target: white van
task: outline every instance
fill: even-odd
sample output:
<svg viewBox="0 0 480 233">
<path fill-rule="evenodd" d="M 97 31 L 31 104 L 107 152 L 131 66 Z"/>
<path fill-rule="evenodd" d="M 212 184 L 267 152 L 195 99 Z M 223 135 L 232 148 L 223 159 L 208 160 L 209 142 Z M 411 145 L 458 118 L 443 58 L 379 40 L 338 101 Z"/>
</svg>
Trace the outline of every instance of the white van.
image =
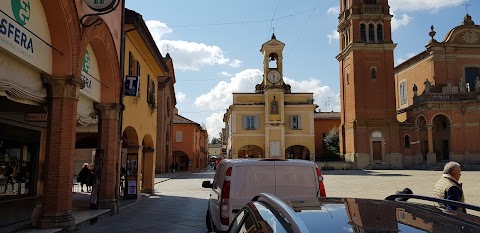
<svg viewBox="0 0 480 233">
<path fill-rule="evenodd" d="M 303 160 L 255 159 L 224 159 L 218 165 L 213 182 L 205 181 L 202 183 L 202 187 L 212 189 L 210 194 L 208 208 L 206 216 L 206 223 L 209 231 L 226 231 L 231 221 L 240 209 L 248 203 L 254 197 L 258 194 L 263 192 L 272 194 L 282 199 L 321 197 L 326 196 L 323 180 L 320 170 L 314 162 Z"/>
</svg>

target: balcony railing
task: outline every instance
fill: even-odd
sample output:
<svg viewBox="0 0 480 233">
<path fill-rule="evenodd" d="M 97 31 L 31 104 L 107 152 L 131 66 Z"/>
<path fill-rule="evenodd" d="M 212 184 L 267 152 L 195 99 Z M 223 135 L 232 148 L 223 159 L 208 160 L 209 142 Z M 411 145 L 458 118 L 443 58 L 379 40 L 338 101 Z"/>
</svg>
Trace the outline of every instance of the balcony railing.
<svg viewBox="0 0 480 233">
<path fill-rule="evenodd" d="M 383 14 L 383 7 L 380 5 L 367 4 L 363 4 L 361 8 L 361 13 L 364 14 Z"/>
<path fill-rule="evenodd" d="M 433 93 L 423 94 L 419 96 L 414 97 L 414 104 L 428 102 L 445 102 L 454 101 L 469 100 L 477 98 L 478 92 L 467 92 L 465 93 Z"/>
</svg>

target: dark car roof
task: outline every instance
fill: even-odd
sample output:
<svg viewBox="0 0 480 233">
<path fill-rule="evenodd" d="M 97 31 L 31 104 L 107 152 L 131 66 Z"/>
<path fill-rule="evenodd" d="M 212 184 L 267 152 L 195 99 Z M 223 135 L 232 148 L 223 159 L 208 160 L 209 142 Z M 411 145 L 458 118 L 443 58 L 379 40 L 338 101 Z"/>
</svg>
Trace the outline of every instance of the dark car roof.
<svg viewBox="0 0 480 233">
<path fill-rule="evenodd" d="M 446 212 L 430 205 L 408 202 L 351 198 L 320 198 L 315 199 L 292 201 L 285 201 L 296 213 L 302 220 L 310 232 L 352 232 L 480 232 L 480 218 L 478 217 L 458 212 Z"/>
<path fill-rule="evenodd" d="M 282 200 L 268 193 L 260 193 L 247 206 L 254 206 L 261 205 L 280 216 L 281 221 L 289 226 L 290 230 L 295 233 L 302 232 L 417 232 L 480 232 L 480 207 L 464 203 L 424 196 L 405 194 L 397 194 L 389 196 L 384 200 L 378 200 L 358 198 L 319 198 L 288 200 Z M 459 207 L 466 208 L 469 213 L 441 209 L 434 206 L 438 202 L 446 203 Z M 476 215 L 468 214 L 474 211 Z M 269 220 L 264 219 L 267 223 Z"/>
</svg>

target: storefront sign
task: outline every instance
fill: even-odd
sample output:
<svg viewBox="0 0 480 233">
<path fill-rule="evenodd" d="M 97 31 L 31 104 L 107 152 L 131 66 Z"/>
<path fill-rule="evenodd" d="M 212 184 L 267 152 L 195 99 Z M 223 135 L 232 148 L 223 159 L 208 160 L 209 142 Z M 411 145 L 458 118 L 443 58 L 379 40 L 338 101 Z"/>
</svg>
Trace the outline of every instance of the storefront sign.
<svg viewBox="0 0 480 233">
<path fill-rule="evenodd" d="M 41 2 L 37 0 L 32 1 L 28 0 L 10 0 L 4 1 L 0 5 L 0 47 L 19 57 L 23 60 L 47 73 L 51 74 L 52 70 L 52 49 L 48 46 L 51 42 L 48 24 Z"/>
<path fill-rule="evenodd" d="M 82 65 L 81 78 L 85 82 L 85 86 L 80 92 L 91 99 L 97 102 L 102 102 L 100 101 L 101 95 L 101 89 L 100 76 L 99 69 L 96 57 L 92 47 L 90 44 L 88 44 L 84 54 L 84 57 Z"/>
<path fill-rule="evenodd" d="M 125 85 L 124 95 L 127 96 L 137 96 L 138 94 L 139 81 L 139 77 L 137 76 L 126 76 L 125 83 L 124 87 Z"/>
<path fill-rule="evenodd" d="M 116 1 L 117 0 L 84 0 L 85 3 L 93 10 L 101 12 L 109 10 L 113 7 Z"/>
<path fill-rule="evenodd" d="M 48 117 L 47 113 L 25 113 L 24 118 L 25 121 L 36 122 L 46 122 Z"/>
</svg>

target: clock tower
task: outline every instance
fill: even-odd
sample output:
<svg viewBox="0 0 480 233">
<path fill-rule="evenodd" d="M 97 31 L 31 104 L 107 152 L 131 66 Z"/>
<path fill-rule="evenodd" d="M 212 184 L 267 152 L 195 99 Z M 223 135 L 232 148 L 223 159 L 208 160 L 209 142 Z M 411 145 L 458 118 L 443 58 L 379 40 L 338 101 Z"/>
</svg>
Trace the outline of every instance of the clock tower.
<svg viewBox="0 0 480 233">
<path fill-rule="evenodd" d="M 263 55 L 264 70 L 263 81 L 260 88 L 263 91 L 265 100 L 265 131 L 266 153 L 271 158 L 284 158 L 285 144 L 285 132 L 284 128 L 285 124 L 284 114 L 285 84 L 283 80 L 283 65 L 282 61 L 283 55 L 283 51 L 285 44 L 278 40 L 273 33 L 271 39 L 267 42 L 263 44 L 260 50 Z"/>
<path fill-rule="evenodd" d="M 340 52 L 336 57 L 339 62 L 340 74 L 341 124 L 339 132 L 340 146 L 340 153 L 345 156 L 346 161 L 354 162 L 357 168 L 364 168 L 370 165 L 380 163 L 387 164 L 403 159 L 400 150 L 399 131 L 398 122 L 396 118 L 396 107 L 393 52 L 396 45 L 392 42 L 391 29 L 391 22 L 392 16 L 389 9 L 388 0 L 340 0 L 340 8 L 339 23 L 337 29 L 340 35 Z"/>
</svg>

